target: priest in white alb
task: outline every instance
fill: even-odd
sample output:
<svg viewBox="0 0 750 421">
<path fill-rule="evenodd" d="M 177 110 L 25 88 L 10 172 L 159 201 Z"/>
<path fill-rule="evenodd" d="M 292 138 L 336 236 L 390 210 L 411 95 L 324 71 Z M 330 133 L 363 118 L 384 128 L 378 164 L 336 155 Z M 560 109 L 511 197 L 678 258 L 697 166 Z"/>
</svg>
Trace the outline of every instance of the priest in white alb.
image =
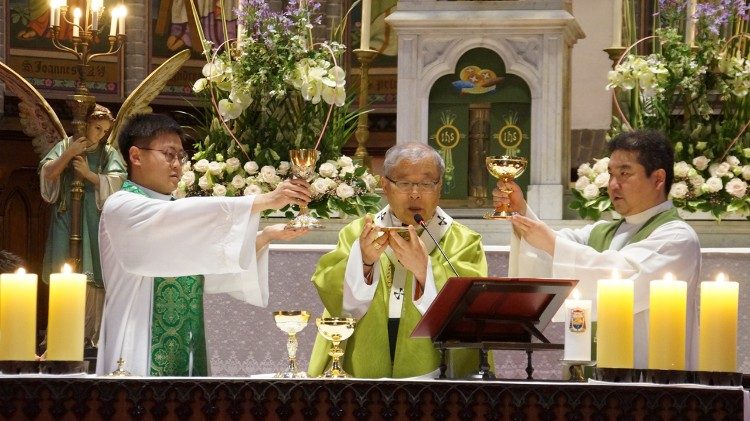
<svg viewBox="0 0 750 421">
<path fill-rule="evenodd" d="M 118 368 L 118 360 L 124 360 L 124 369 L 137 376 L 206 376 L 210 374 L 204 329 L 203 308 L 203 293 L 225 292 L 252 305 L 266 306 L 268 302 L 267 245 L 273 239 L 288 239 L 301 235 L 303 231 L 285 231 L 281 223 L 258 231 L 260 212 L 267 209 L 277 209 L 291 203 L 302 204 L 310 201 L 309 184 L 301 180 L 284 181 L 271 193 L 241 197 L 202 197 L 173 200 L 170 194 L 177 187 L 187 155 L 183 149 L 184 131 L 171 117 L 154 114 L 142 114 L 130 119 L 118 136 L 118 144 L 128 164 L 129 177 L 122 189 L 107 200 L 102 211 L 99 234 L 102 269 L 106 293 L 96 374 L 107 374 Z"/>
<path fill-rule="evenodd" d="M 635 131 L 620 134 L 608 144 L 610 155 L 608 166 L 609 175 L 608 192 L 614 208 L 623 218 L 612 222 L 599 221 L 579 229 L 563 229 L 555 232 L 529 209 L 517 183 L 499 181 L 493 192 L 494 203 L 509 203 L 512 210 L 519 213 L 511 218 L 513 229 L 508 276 L 547 277 L 579 279 L 578 288 L 584 298 L 593 300 L 592 318 L 596 319 L 596 288 L 598 280 L 611 278 L 613 271 L 618 271 L 621 278 L 634 280 L 635 368 L 646 368 L 648 360 L 649 281 L 663 278 L 668 271 L 677 279 L 688 281 L 686 360 L 688 367 L 694 362 L 697 339 L 697 291 L 701 260 L 699 240 L 694 230 L 680 218 L 668 195 L 673 181 L 674 153 L 671 144 L 662 134 L 652 131 Z"/>
</svg>

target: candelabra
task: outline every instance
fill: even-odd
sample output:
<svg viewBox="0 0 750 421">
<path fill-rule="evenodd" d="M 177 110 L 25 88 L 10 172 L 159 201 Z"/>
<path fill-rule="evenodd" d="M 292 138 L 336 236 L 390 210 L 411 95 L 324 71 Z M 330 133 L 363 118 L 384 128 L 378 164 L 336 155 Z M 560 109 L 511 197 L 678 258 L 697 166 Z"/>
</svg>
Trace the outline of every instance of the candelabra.
<svg viewBox="0 0 750 421">
<path fill-rule="evenodd" d="M 368 117 L 369 113 L 363 112 L 368 103 L 369 67 L 372 62 L 378 54 L 377 50 L 365 49 L 356 49 L 353 51 L 360 64 L 359 107 L 360 113 L 358 119 L 358 123 L 355 135 L 358 145 L 353 158 L 370 168 L 370 158 L 366 146 L 369 138 Z"/>
<path fill-rule="evenodd" d="M 87 116 L 95 104 L 95 97 L 90 94 L 86 82 L 86 77 L 90 61 L 99 57 L 118 54 L 125 42 L 125 19 L 127 12 L 123 4 L 113 8 L 110 30 L 108 38 L 109 46 L 107 52 L 93 53 L 92 48 L 100 36 L 99 22 L 104 9 L 102 0 L 91 0 L 86 3 L 86 11 L 81 24 L 82 12 L 77 8 L 73 10 L 73 20 L 68 20 L 68 11 L 67 0 L 52 0 L 50 14 L 50 30 L 53 46 L 58 50 L 73 55 L 77 61 L 78 78 L 74 94 L 68 97 L 68 104 L 73 114 L 74 140 L 85 136 Z M 84 184 L 82 178 L 76 175 L 72 184 L 71 193 L 71 214 L 70 259 L 76 270 L 80 270 L 81 218 L 81 205 L 84 193 Z M 61 38 L 61 18 L 72 27 L 72 41 L 66 46 Z"/>
</svg>

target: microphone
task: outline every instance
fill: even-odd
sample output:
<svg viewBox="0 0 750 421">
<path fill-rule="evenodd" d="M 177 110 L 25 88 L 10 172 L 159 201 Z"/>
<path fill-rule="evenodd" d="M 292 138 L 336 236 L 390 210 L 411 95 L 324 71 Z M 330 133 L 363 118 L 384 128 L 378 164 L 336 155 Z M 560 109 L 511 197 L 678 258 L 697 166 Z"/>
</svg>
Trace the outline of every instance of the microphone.
<svg viewBox="0 0 750 421">
<path fill-rule="evenodd" d="M 415 222 L 424 228 L 424 229 L 435 244 L 442 255 L 449 265 L 451 269 L 458 278 L 460 276 L 439 244 L 432 235 L 428 229 L 423 217 L 419 214 L 415 214 L 414 217 Z"/>
</svg>

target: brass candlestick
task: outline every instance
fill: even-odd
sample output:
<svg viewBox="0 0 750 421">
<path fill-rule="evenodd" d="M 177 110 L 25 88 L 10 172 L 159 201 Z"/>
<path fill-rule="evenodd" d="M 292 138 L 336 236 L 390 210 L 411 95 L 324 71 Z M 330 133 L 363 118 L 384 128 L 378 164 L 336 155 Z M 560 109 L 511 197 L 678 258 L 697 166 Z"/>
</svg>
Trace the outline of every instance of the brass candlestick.
<svg viewBox="0 0 750 421">
<path fill-rule="evenodd" d="M 360 64 L 359 106 L 360 114 L 358 117 L 358 123 L 355 135 L 358 145 L 354 155 L 354 159 L 366 167 L 371 168 L 371 158 L 368 153 L 366 147 L 369 137 L 368 112 L 363 112 L 368 103 L 369 81 L 369 66 L 378 54 L 377 50 L 365 49 L 355 49 L 353 51 Z"/>
</svg>

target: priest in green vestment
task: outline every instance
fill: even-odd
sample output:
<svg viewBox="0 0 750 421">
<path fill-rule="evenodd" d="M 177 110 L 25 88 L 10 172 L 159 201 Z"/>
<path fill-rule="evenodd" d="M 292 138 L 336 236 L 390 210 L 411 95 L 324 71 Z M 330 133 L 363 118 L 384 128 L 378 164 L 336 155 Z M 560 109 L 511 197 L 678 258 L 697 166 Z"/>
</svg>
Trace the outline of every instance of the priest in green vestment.
<svg viewBox="0 0 750 421">
<path fill-rule="evenodd" d="M 103 283 L 99 256 L 98 231 L 101 210 L 106 199 L 120 189 L 127 176 L 125 163 L 117 149 L 105 143 L 114 120 L 109 110 L 97 104 L 86 120 L 86 136 L 78 139 L 66 138 L 57 143 L 40 162 L 39 167 L 41 196 L 45 201 L 52 204 L 50 220 L 43 265 L 42 281 L 48 282 L 50 274 L 60 272 L 64 263 L 70 259 L 71 213 L 71 188 L 76 175 L 83 179 L 84 194 L 81 206 L 81 259 L 79 271 L 87 275 L 88 281 L 87 288 L 85 334 L 88 345 L 97 346 L 104 295 Z"/>
<path fill-rule="evenodd" d="M 412 377 L 428 374 L 438 370 L 441 355 L 428 338 L 415 339 L 410 337 L 412 331 L 447 280 L 456 275 L 427 233 L 415 227 L 414 214 L 422 215 L 430 232 L 440 244 L 459 276 L 487 276 L 487 263 L 479 234 L 455 221 L 438 206 L 444 168 L 443 158 L 425 143 L 401 143 L 389 149 L 385 157 L 382 184 L 388 205 L 374 216 L 368 215 L 352 222 L 341 230 L 336 249 L 321 257 L 312 279 L 325 308 L 324 316 L 353 316 L 358 320 L 353 334 L 344 344 L 343 369 L 353 376 L 361 378 Z M 447 356 L 448 376 L 463 377 L 478 371 L 479 355 L 478 350 L 450 350 Z M 330 344 L 318 334 L 313 350 L 308 371 L 311 376 L 321 375 L 330 363 L 328 352 Z M 383 231 L 383 227 L 406 227 L 405 232 Z"/>
<path fill-rule="evenodd" d="M 512 210 L 519 213 L 512 218 L 513 232 L 509 265 L 509 276 L 549 277 L 579 279 L 578 288 L 583 297 L 593 301 L 592 318 L 596 318 L 596 292 L 597 280 L 611 278 L 614 270 L 618 271 L 621 278 L 634 280 L 635 368 L 646 368 L 648 356 L 649 281 L 662 278 L 670 271 L 676 279 L 688 281 L 686 349 L 687 368 L 694 362 L 697 346 L 697 290 L 701 259 L 700 245 L 695 231 L 681 219 L 668 197 L 674 176 L 674 153 L 670 142 L 662 134 L 652 131 L 635 131 L 620 134 L 608 144 L 610 155 L 608 163 L 609 173 L 608 192 L 614 208 L 623 218 L 615 221 L 599 221 L 579 229 L 565 229 L 554 231 L 528 208 L 518 185 L 514 182 L 504 183 L 500 180 L 493 192 L 494 203 L 509 203 Z M 512 190 L 510 194 L 503 191 Z"/>
</svg>

